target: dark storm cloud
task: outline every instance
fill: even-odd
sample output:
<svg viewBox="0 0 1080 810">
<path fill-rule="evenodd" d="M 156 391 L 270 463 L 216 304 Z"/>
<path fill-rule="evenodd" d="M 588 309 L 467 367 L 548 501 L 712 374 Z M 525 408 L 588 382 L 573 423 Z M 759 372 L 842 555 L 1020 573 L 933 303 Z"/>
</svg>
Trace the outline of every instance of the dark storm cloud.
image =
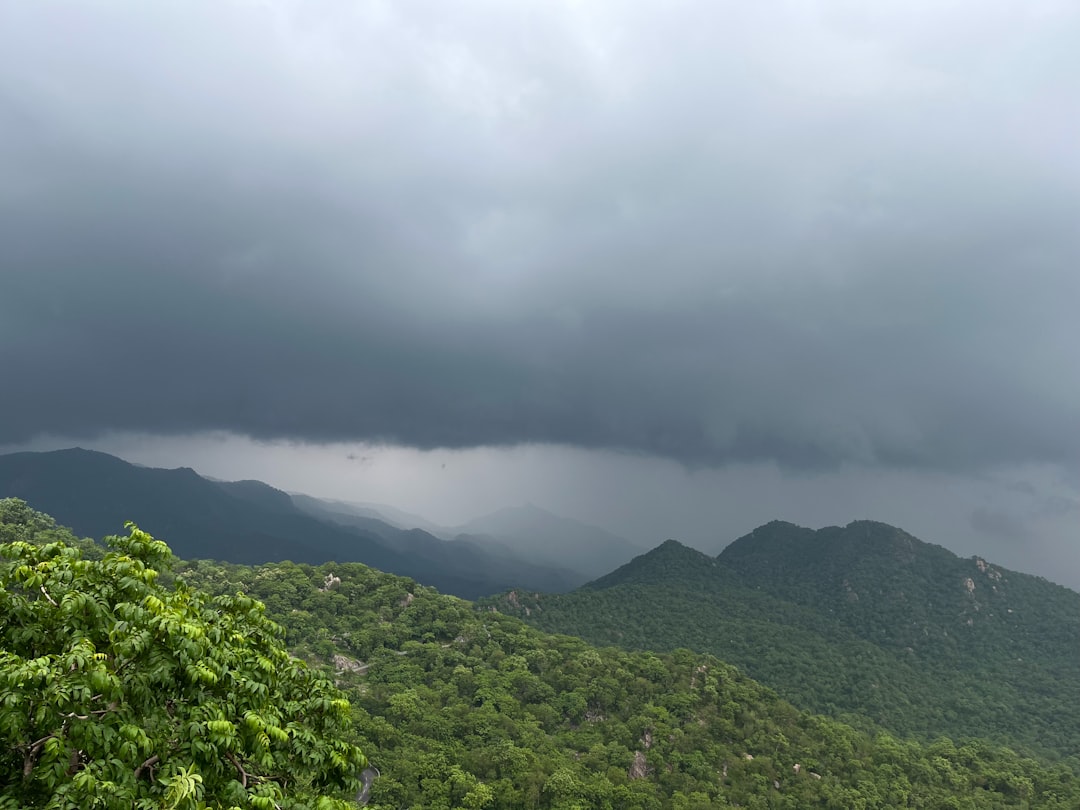
<svg viewBox="0 0 1080 810">
<path fill-rule="evenodd" d="M 790 5 L 781 15 L 702 2 L 626 8 L 623 4 L 288 3 L 105 4 L 13 3 L 0 7 L 0 299 L 0 444 L 40 434 L 92 435 L 113 429 L 171 433 L 220 428 L 257 437 L 382 440 L 421 447 L 553 442 L 661 455 L 696 465 L 768 458 L 800 468 L 852 462 L 942 468 L 1080 460 L 1080 330 L 1078 106 L 1080 12 L 1040 3 L 915 8 L 908 4 Z"/>
</svg>

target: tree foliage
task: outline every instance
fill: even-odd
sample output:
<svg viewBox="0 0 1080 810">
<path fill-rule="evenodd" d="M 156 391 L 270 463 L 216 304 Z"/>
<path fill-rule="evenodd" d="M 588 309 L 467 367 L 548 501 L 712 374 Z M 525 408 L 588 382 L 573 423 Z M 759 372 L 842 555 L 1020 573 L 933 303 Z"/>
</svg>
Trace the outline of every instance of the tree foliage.
<svg viewBox="0 0 1080 810">
<path fill-rule="evenodd" d="M 881 728 L 928 742 L 940 736 L 985 738 L 1080 771 L 1080 595 L 1045 580 L 1000 568 L 978 558 L 963 559 L 884 524 L 862 521 L 815 531 L 777 522 L 758 529 L 713 558 L 670 541 L 584 588 L 567 594 L 499 596 L 482 602 L 545 631 L 577 635 L 594 644 L 663 651 L 684 647 L 717 655 L 799 706 L 868 729 Z"/>
<path fill-rule="evenodd" d="M 132 525 L 127 536 L 109 538 L 107 551 L 92 560 L 77 544 L 58 539 L 50 520 L 9 499 L 0 506 L 0 658 L 0 807 L 11 808 L 255 808 L 346 807 L 335 795 L 356 790 L 365 758 L 347 739 L 351 707 L 334 686 L 284 649 L 281 628 L 267 617 L 262 603 L 241 594 L 210 596 L 179 582 L 165 588 L 158 576 L 171 557 L 168 547 Z"/>
<path fill-rule="evenodd" d="M 351 700 L 358 744 L 376 753 L 380 776 L 371 787 L 369 810 L 437 810 L 515 808 L 545 810 L 702 810 L 715 807 L 770 808 L 969 808 L 973 810 L 1038 807 L 1053 810 L 1080 807 L 1080 782 L 1065 766 L 1051 766 L 981 741 L 940 739 L 924 745 L 877 731 L 869 732 L 799 710 L 716 657 L 683 649 L 661 654 L 595 647 L 579 639 L 543 633 L 513 618 L 358 564 L 240 566 L 201 561 L 178 563 L 167 571 L 153 557 L 154 541 L 135 531 L 103 556 L 104 569 L 130 563 L 130 570 L 79 590 L 99 593 L 114 613 L 124 603 L 147 606 L 146 592 L 136 601 L 123 593 L 125 575 L 141 582 L 147 570 L 163 570 L 147 587 L 184 623 L 223 628 L 222 640 L 241 658 L 228 666 L 269 687 L 267 700 L 237 682 L 223 694 L 213 691 L 231 675 L 219 671 L 216 685 L 194 666 L 218 653 L 183 661 L 190 634 L 163 630 L 155 609 L 143 625 L 158 636 L 123 669 L 109 668 L 122 659 L 111 638 L 84 633 L 104 655 L 104 670 L 128 685 L 149 677 L 153 695 L 123 697 L 139 709 L 126 716 L 103 687 L 87 684 L 98 659 L 73 668 L 49 664 L 41 681 L 8 675 L 42 655 L 28 651 L 0 666 L 6 681 L 20 683 L 10 704 L 0 697 L 5 725 L 0 783 L 11 807 L 170 807 L 227 806 L 255 807 L 316 805 L 325 784 L 348 782 L 349 769 L 334 771 L 334 739 L 343 729 L 334 690 L 280 653 L 258 652 L 260 632 L 275 646 L 282 640 L 267 615 L 282 623 L 289 648 L 316 668 L 326 667 Z M 72 620 L 56 618 L 67 592 L 54 572 L 88 558 L 54 549 L 57 529 L 45 526 L 13 541 L 5 597 L 25 599 L 47 625 L 72 626 Z M 300 719 L 317 737 L 307 760 L 299 755 L 284 707 L 327 696 L 331 705 L 313 707 Z M 248 707 L 290 737 L 267 731 L 265 742 L 244 724 Z M 238 712 L 227 726 L 201 709 L 223 701 Z M 247 796 L 241 796 L 232 755 L 250 775 Z M 297 689 L 274 682 L 292 667 L 303 681 Z M 65 680 L 80 686 L 81 704 L 60 696 Z M 28 755 L 45 735 L 52 735 L 31 758 L 31 779 L 20 776 Z M 263 768 L 255 751 L 267 744 L 278 759 Z M 96 780 L 97 792 L 74 793 L 79 778 Z M 20 569 L 41 570 L 45 594 Z M 287 797 L 251 796 L 253 784 Z M 274 677 L 257 661 L 260 654 L 278 665 Z M 240 622 L 245 645 L 230 637 L 232 622 Z M 71 656 L 77 633 L 54 654 Z M 84 735 L 68 748 L 53 752 L 75 733 Z M 47 784 L 50 777 L 68 788 L 59 794 Z M 170 677 L 152 676 L 160 666 L 172 667 Z M 155 744 L 140 747 L 139 729 Z"/>
<path fill-rule="evenodd" d="M 972 810 L 1033 807 L 1062 809 L 1080 807 L 1080 782 L 1064 767 L 1049 767 L 984 742 L 941 740 L 925 745 L 802 712 L 714 656 L 682 650 L 659 654 L 595 647 L 579 639 L 539 632 L 518 620 L 358 564 L 234 566 L 202 561 L 180 565 L 176 575 L 207 591 L 227 593 L 240 589 L 262 599 L 287 628 L 288 645 L 301 654 L 330 662 L 355 707 L 362 748 L 376 752 L 381 776 L 373 785 L 370 809 L 534 808 L 538 810 L 686 810 L 719 807 L 768 808 L 965 808 Z"/>
</svg>

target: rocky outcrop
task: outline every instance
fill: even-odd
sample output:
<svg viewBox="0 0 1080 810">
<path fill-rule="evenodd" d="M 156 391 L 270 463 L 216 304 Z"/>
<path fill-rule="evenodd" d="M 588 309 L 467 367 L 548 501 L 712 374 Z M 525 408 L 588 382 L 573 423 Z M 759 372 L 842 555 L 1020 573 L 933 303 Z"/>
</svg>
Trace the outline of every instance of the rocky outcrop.
<svg viewBox="0 0 1080 810">
<path fill-rule="evenodd" d="M 366 674 L 369 668 L 368 664 L 341 654 L 335 654 L 332 659 L 335 669 L 339 672 L 353 672 L 359 674 Z"/>
</svg>

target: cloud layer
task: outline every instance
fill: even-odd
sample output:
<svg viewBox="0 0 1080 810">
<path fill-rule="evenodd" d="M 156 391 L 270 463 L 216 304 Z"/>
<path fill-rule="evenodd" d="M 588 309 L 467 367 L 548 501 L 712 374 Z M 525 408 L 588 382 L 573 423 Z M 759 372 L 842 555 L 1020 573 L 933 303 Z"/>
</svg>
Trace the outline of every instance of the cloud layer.
<svg viewBox="0 0 1080 810">
<path fill-rule="evenodd" d="M 0 445 L 47 433 L 92 436 L 111 429 L 169 433 L 224 430 L 260 438 L 382 441 L 422 448 L 551 443 L 658 455 L 695 466 L 766 460 L 804 469 L 854 463 L 956 470 L 1026 463 L 1080 463 L 1080 318 L 1079 159 L 1080 14 L 1067 3 L 786 4 L 782 13 L 724 4 L 514 3 L 206 2 L 6 4 L 0 8 L 0 357 L 6 383 L 0 407 Z"/>
</svg>

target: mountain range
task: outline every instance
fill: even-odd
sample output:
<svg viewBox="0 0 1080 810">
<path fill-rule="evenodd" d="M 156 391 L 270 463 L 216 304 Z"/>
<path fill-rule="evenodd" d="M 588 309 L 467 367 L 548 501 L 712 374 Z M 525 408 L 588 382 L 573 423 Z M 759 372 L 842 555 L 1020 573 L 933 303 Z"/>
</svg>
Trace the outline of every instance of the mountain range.
<svg viewBox="0 0 1080 810">
<path fill-rule="evenodd" d="M 603 529 L 554 514 L 530 503 L 522 506 L 510 507 L 482 516 L 452 530 L 455 539 L 474 543 L 489 548 L 505 548 L 535 564 L 571 568 L 588 578 L 600 576 L 646 550 L 625 539 Z"/>
<path fill-rule="evenodd" d="M 645 549 L 601 528 L 555 514 L 530 503 L 501 509 L 454 527 L 436 524 L 420 516 L 383 504 L 352 503 L 338 500 L 328 500 L 294 493 L 292 499 L 296 505 L 314 515 L 350 525 L 368 528 L 375 521 L 402 529 L 420 529 L 435 536 L 484 548 L 498 557 L 510 556 L 541 567 L 562 570 L 573 587 L 605 573 L 642 553 Z"/>
<path fill-rule="evenodd" d="M 83 536 L 100 537 L 121 532 L 126 521 L 134 520 L 144 529 L 168 541 L 180 556 L 250 564 L 282 560 L 318 564 L 329 561 L 358 561 L 391 573 L 408 576 L 451 594 L 470 599 L 515 587 L 549 591 L 565 590 L 588 579 L 587 573 L 528 560 L 507 545 L 465 537 L 445 540 L 419 528 L 403 529 L 377 517 L 378 513 L 305 496 L 288 494 L 259 481 L 224 482 L 202 477 L 189 468 L 165 469 L 142 467 L 104 453 L 75 448 L 45 453 L 22 452 L 0 456 L 0 497 L 20 497 Z"/>
<path fill-rule="evenodd" d="M 528 594 L 517 591 L 484 602 L 546 630 L 579 636 L 593 643 L 662 651 L 684 647 L 713 654 L 733 664 L 795 704 L 867 728 L 879 727 L 928 740 L 940 735 L 994 739 L 1045 756 L 1068 759 L 1079 766 L 1080 736 L 1080 594 L 1036 577 L 1005 569 L 977 557 L 965 559 L 885 524 L 859 520 L 848 525 L 815 530 L 773 521 L 736 540 L 714 558 L 671 540 L 604 576 L 566 594 Z"/>
<path fill-rule="evenodd" d="M 1064 763 L 1050 764 L 980 740 L 907 741 L 875 729 L 871 733 L 798 709 L 713 655 L 681 650 L 666 654 L 595 647 L 571 636 L 547 634 L 510 617 L 358 563 L 244 565 L 165 558 L 143 540 L 119 541 L 110 556 L 89 540 L 81 541 L 18 499 L 0 499 L 0 672 L 8 697 L 0 708 L 0 806 L 46 807 L 78 795 L 73 807 L 105 804 L 123 789 L 148 785 L 168 802 L 169 764 L 193 762 L 189 747 L 156 745 L 160 770 L 145 772 L 146 746 L 128 743 L 142 728 L 115 720 L 160 666 L 171 664 L 177 653 L 146 628 L 133 632 L 131 617 L 166 627 L 148 607 L 167 599 L 197 606 L 204 621 L 264 613 L 284 630 L 284 640 L 308 665 L 333 680 L 349 701 L 332 701 L 354 721 L 333 728 L 334 742 L 357 744 L 369 761 L 356 802 L 371 808 L 535 808 L 539 810 L 705 810 L 713 808 L 864 808 L 963 808 L 970 810 L 1073 810 L 1080 805 L 1080 777 Z M 172 730 L 204 744 L 188 772 L 219 773 L 205 788 L 236 797 L 261 759 L 234 750 L 244 739 L 224 730 L 278 722 L 279 713 L 233 709 L 239 691 L 258 694 L 279 678 L 271 661 L 262 657 L 248 678 L 201 679 L 182 693 L 186 711 L 214 712 L 216 722 L 190 722 Z M 263 750 L 304 733 L 271 805 L 299 807 L 285 791 L 301 790 L 317 778 L 309 751 L 321 740 L 299 721 L 261 743 Z M 621 572 L 631 578 L 701 560 L 670 541 Z M 146 708 L 171 718 L 182 683 L 166 685 Z M 117 698 L 103 711 L 80 666 L 93 669 Z M 34 749 L 46 727 L 60 745 L 79 745 L 70 756 L 56 745 Z M 157 560 L 161 577 L 125 575 L 131 571 Z M 71 713 L 33 711 L 52 697 Z M 189 620 L 179 641 L 189 643 L 199 625 Z M 217 673 L 200 661 L 192 673 Z M 243 494 L 263 497 L 259 489 L 244 485 Z M 244 635 L 233 634 L 229 643 L 249 643 Z M 87 644 L 99 650 L 88 663 Z M 62 631 L 78 620 L 75 635 Z"/>
<path fill-rule="evenodd" d="M 885 524 L 863 521 L 816 531 L 780 521 L 764 525 L 711 556 L 670 540 L 586 583 L 586 572 L 631 554 L 633 547 L 619 538 L 529 506 L 502 511 L 438 536 L 422 529 L 394 526 L 374 507 L 292 495 L 257 481 L 215 482 L 187 469 L 142 468 L 101 453 L 77 450 L 0 455 L 0 497 L 21 497 L 82 535 L 98 537 L 118 532 L 127 518 L 169 542 L 180 556 L 250 564 L 279 560 L 312 563 L 359 561 L 472 600 L 490 594 L 481 606 L 518 616 L 541 629 L 580 636 L 592 643 L 659 651 L 689 648 L 731 662 L 799 707 L 830 715 L 867 730 L 881 728 L 927 740 L 940 735 L 989 739 L 1080 766 L 1080 594 L 1035 577 L 1002 568 L 982 558 L 964 558 Z"/>
</svg>

